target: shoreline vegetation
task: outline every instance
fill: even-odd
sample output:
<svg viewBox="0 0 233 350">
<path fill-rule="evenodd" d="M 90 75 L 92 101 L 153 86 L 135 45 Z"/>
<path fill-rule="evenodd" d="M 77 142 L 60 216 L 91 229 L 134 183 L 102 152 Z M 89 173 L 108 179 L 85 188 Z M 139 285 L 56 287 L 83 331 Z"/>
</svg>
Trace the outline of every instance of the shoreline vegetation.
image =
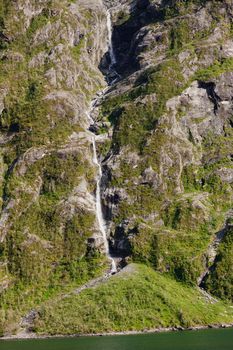
<svg viewBox="0 0 233 350">
<path fill-rule="evenodd" d="M 202 326 L 196 326 L 187 328 L 179 327 L 158 328 L 139 331 L 125 331 L 117 332 L 95 333 L 85 334 L 63 335 L 40 335 L 33 333 L 26 333 L 15 335 L 0 337 L 0 341 L 20 340 L 41 339 L 55 339 L 59 338 L 63 339 L 68 338 L 93 337 L 111 336 L 134 335 L 152 334 L 159 333 L 175 332 L 188 331 L 198 331 L 210 329 L 222 329 L 233 328 L 233 323 L 231 324 L 217 324 Z"/>
<path fill-rule="evenodd" d="M 91 285 L 77 294 L 69 294 L 64 300 L 60 300 L 58 304 L 56 302 L 44 304 L 38 314 L 38 319 L 27 328 L 22 328 L 14 335 L 9 335 L 5 334 L 0 340 L 41 339 L 88 337 L 147 334 L 180 331 L 195 331 L 199 330 L 233 328 L 232 304 L 223 304 L 221 300 L 215 299 L 210 295 L 205 294 L 201 289 L 196 290 L 175 281 L 169 277 L 165 278 L 148 267 L 137 264 L 131 264 L 115 275 L 111 276 L 108 280 L 104 281 L 99 285 Z M 125 299 L 126 293 L 131 293 L 137 284 L 141 289 L 140 295 L 143 294 L 147 301 L 145 305 L 147 305 L 151 302 L 150 306 L 153 311 L 154 320 L 160 320 L 161 326 L 157 323 L 157 327 L 151 319 L 145 306 L 145 310 L 140 310 L 140 315 L 144 317 L 144 321 L 129 308 L 130 301 Z M 109 315 L 103 314 L 95 308 L 95 303 L 96 299 L 102 310 L 104 309 L 104 305 L 108 304 L 108 309 L 115 308 L 117 304 L 120 314 L 122 309 L 126 310 L 125 316 L 127 319 L 122 316 L 110 325 L 111 309 Z M 187 320 L 186 309 L 182 308 L 182 299 L 186 299 L 186 304 L 189 312 L 192 316 L 188 325 Z M 160 302 L 166 298 L 166 305 L 163 305 L 163 310 L 156 314 L 155 303 L 158 308 Z M 99 320 L 98 327 L 92 328 L 92 321 L 98 316 Z M 179 310 L 182 315 L 183 325 L 175 316 Z M 136 305 L 138 296 L 134 295 L 130 302 Z M 165 323 L 167 312 L 174 316 Z M 120 327 L 116 328 L 117 322 L 124 326 L 125 330 Z M 107 295 L 113 302 L 109 304 L 106 299 Z M 176 299 L 176 304 L 180 304 L 179 308 L 173 307 Z M 91 305 L 92 312 L 90 316 L 88 305 Z M 86 329 L 81 327 L 85 319 Z M 67 316 L 71 314 L 70 307 L 73 311 L 71 319 Z M 62 320 L 62 325 L 58 324 L 57 320 Z M 151 293 L 148 299 L 149 285 Z M 116 294 L 114 299 L 111 293 Z M 45 331 L 50 329 L 50 334 Z M 208 318 L 204 317 L 208 312 Z M 89 317 L 87 321 L 86 317 L 87 313 Z M 149 319 L 151 323 L 146 323 Z M 53 311 L 51 316 L 51 307 Z M 79 305 L 83 305 L 82 309 Z M 50 325 L 48 329 L 48 321 Z"/>
</svg>

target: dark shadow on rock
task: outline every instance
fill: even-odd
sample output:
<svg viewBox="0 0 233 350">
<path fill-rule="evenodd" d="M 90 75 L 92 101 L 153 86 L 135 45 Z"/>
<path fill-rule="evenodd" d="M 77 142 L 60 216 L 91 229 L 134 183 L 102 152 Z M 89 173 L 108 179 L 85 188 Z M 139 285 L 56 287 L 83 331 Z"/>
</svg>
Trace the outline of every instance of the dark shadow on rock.
<svg viewBox="0 0 233 350">
<path fill-rule="evenodd" d="M 213 82 L 207 82 L 199 81 L 198 84 L 199 88 L 205 89 L 210 100 L 214 105 L 214 112 L 216 113 L 219 107 L 219 103 L 221 102 L 221 98 L 217 95 L 216 90 L 215 92 L 216 84 Z"/>
<path fill-rule="evenodd" d="M 165 12 L 165 7 L 172 2 L 170 1 L 160 1 L 153 3 L 149 0 L 139 0 L 132 2 L 129 18 L 122 24 L 117 24 L 113 26 L 112 42 L 113 48 L 116 58 L 116 62 L 112 68 L 114 69 L 109 69 L 111 65 L 111 59 L 108 51 L 102 58 L 99 67 L 102 73 L 106 76 L 106 80 L 111 82 L 119 76 L 123 78 L 128 76 L 136 71 L 140 69 L 137 54 L 138 41 L 140 42 L 147 33 L 148 29 L 145 28 L 145 30 L 138 38 L 136 35 L 140 29 L 151 23 L 155 23 L 164 20 Z M 111 75 L 111 71 L 115 71 L 116 74 Z"/>
</svg>

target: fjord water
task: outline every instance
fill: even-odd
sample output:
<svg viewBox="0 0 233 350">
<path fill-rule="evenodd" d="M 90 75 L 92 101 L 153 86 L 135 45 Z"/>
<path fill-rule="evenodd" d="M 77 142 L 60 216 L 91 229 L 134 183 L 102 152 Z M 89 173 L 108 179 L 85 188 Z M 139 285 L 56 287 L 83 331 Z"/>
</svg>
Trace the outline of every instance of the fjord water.
<svg viewBox="0 0 233 350">
<path fill-rule="evenodd" d="M 0 341 L 0 349 L 3 350 L 233 350 L 233 329 L 221 329 L 215 330 L 194 331 L 153 334 L 120 336 L 94 337 L 69 338 L 59 339 L 29 340 L 15 341 Z"/>
</svg>

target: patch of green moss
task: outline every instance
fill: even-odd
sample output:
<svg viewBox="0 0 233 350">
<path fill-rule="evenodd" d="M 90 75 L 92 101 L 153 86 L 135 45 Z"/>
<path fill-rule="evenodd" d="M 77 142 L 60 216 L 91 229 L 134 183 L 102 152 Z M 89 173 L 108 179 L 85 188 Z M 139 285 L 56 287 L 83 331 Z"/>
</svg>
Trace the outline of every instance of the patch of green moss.
<svg viewBox="0 0 233 350">
<path fill-rule="evenodd" d="M 173 18 L 177 16 L 182 16 L 194 11 L 192 10 L 198 6 L 203 5 L 209 0 L 180 0 L 178 1 L 172 0 L 167 3 L 169 4 L 165 6 L 164 11 L 164 15 L 165 19 L 168 19 Z"/>
<path fill-rule="evenodd" d="M 81 56 L 83 48 L 85 47 L 86 41 L 85 37 L 83 36 L 80 40 L 78 44 L 75 46 L 71 48 L 71 53 L 74 59 L 78 62 L 80 61 Z"/>
<path fill-rule="evenodd" d="M 201 69 L 195 74 L 195 79 L 197 80 L 204 81 L 208 81 L 212 79 L 216 78 L 222 74 L 227 72 L 231 72 L 233 69 L 233 58 L 226 58 L 221 61 L 217 61 L 212 65 L 207 68 Z"/>
<path fill-rule="evenodd" d="M 124 146 L 129 145 L 134 149 L 141 151 L 145 144 L 147 138 L 150 133 L 155 127 L 159 118 L 166 110 L 166 103 L 171 97 L 175 96 L 181 92 L 185 84 L 180 65 L 175 59 L 171 59 L 158 66 L 158 67 L 146 70 L 138 79 L 133 89 L 128 93 L 104 101 L 102 108 L 102 116 L 107 117 L 114 124 L 113 147 L 117 149 Z M 135 99 L 140 96 L 141 97 L 145 96 L 146 97 L 154 93 L 155 102 L 150 99 L 144 103 L 139 103 L 135 106 Z M 118 107 L 122 105 L 122 109 Z"/>
<path fill-rule="evenodd" d="M 37 16 L 33 18 L 30 24 L 30 26 L 27 31 L 27 33 L 28 37 L 32 37 L 37 31 L 45 26 L 49 21 L 51 17 L 50 16 L 50 12 L 48 8 L 44 8 L 44 10 Z"/>
<path fill-rule="evenodd" d="M 125 12 L 123 11 L 125 10 L 120 10 L 122 11 L 119 11 L 117 15 L 117 19 L 115 23 L 116 26 L 118 26 L 122 25 L 130 19 L 130 14 Z"/>
<path fill-rule="evenodd" d="M 181 49 L 182 47 L 190 41 L 190 31 L 189 24 L 188 20 L 182 20 L 184 21 L 180 21 L 175 25 L 177 26 L 172 27 L 171 31 L 170 32 L 170 50 L 174 51 L 177 50 Z"/>
</svg>

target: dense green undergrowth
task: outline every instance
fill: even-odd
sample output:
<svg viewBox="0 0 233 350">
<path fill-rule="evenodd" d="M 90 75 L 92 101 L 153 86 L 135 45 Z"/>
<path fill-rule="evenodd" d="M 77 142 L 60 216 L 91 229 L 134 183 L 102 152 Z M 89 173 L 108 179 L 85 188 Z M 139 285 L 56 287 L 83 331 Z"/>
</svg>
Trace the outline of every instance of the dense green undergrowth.
<svg viewBox="0 0 233 350">
<path fill-rule="evenodd" d="M 35 271 L 34 271 L 38 276 L 43 272 L 45 278 L 38 281 L 32 275 L 32 280 L 25 281 L 25 276 L 23 276 L 22 281 L 16 281 L 13 275 L 7 277 L 12 279 L 10 280 L 11 286 L 0 294 L 0 337 L 6 334 L 16 334 L 19 330 L 19 326 L 22 316 L 27 315 L 30 310 L 38 307 L 47 300 L 60 300 L 61 296 L 72 291 L 79 286 L 84 284 L 90 280 L 103 274 L 106 269 L 106 266 L 102 257 L 97 255 L 95 256 L 89 256 L 89 259 L 84 258 L 77 262 L 73 262 L 72 264 L 67 263 L 65 259 L 59 266 L 55 267 L 52 275 L 46 274 L 43 264 L 46 263 L 43 250 L 41 253 L 41 261 L 36 260 Z M 25 263 L 31 265 L 32 261 L 29 255 L 25 251 L 24 260 L 21 264 Z M 5 275 L 4 270 L 0 272 L 0 278 Z"/>
<path fill-rule="evenodd" d="M 232 309 L 229 305 L 219 301 L 213 303 L 200 292 L 196 287 L 191 288 L 168 277 L 164 276 L 145 266 L 132 264 L 127 269 L 118 275 L 113 277 L 105 283 L 92 289 L 88 289 L 77 296 L 73 295 L 57 302 L 49 301 L 42 306 L 39 311 L 39 316 L 36 322 L 35 327 L 36 332 L 40 334 L 66 334 L 91 333 L 118 331 L 142 330 L 163 327 L 187 327 L 199 325 L 217 324 L 231 322 L 233 318 L 233 313 Z"/>
<path fill-rule="evenodd" d="M 226 236 L 220 246 L 217 257 L 213 266 L 204 284 L 208 291 L 219 297 L 223 299 L 229 299 L 231 302 L 233 299 L 233 268 L 232 264 L 233 256 L 233 230 L 231 226 Z"/>
</svg>

